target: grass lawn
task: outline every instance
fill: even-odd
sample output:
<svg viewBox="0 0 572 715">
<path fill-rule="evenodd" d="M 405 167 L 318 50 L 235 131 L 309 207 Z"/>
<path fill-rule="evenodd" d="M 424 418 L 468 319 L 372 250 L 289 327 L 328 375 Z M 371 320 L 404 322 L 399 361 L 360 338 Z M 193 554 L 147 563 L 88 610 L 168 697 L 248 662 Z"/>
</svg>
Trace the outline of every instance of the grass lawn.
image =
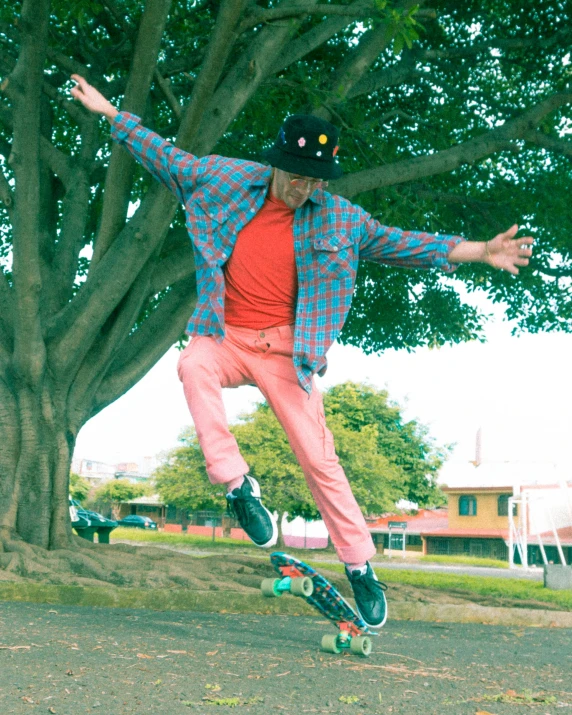
<svg viewBox="0 0 572 715">
<path fill-rule="evenodd" d="M 434 563 L 455 565 L 455 564 L 476 566 L 479 567 L 488 567 L 508 569 L 509 565 L 508 562 L 489 558 L 482 558 L 466 556 L 427 555 L 419 558 L 419 562 L 426 563 Z"/>
<path fill-rule="evenodd" d="M 151 543 L 187 546 L 190 548 L 210 548 L 214 547 L 248 549 L 255 550 L 259 549 L 249 540 L 241 540 L 217 537 L 214 542 L 211 536 L 184 533 L 160 532 L 153 530 L 147 530 L 135 528 L 129 528 L 119 527 L 111 533 L 111 542 L 119 540 L 126 541 L 147 542 Z"/>
<path fill-rule="evenodd" d="M 472 593 L 480 596 L 525 601 L 533 601 L 551 604 L 561 610 L 572 611 L 572 591 L 557 591 L 545 589 L 542 582 L 519 579 L 456 575 L 430 572 L 407 570 L 392 570 L 376 567 L 375 571 L 381 581 L 389 583 L 397 583 L 422 588 L 441 590 L 460 594 Z M 342 564 L 333 563 L 326 566 L 332 571 L 343 572 Z M 321 564 L 315 561 L 310 562 L 315 568 L 319 568 Z"/>
</svg>

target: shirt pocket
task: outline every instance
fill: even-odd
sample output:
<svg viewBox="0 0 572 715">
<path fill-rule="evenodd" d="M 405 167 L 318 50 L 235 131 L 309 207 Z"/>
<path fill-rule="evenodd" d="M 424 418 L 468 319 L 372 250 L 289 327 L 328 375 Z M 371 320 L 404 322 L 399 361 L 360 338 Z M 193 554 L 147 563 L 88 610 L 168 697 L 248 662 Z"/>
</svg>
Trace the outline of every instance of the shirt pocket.
<svg viewBox="0 0 572 715">
<path fill-rule="evenodd" d="M 317 262 L 319 271 L 321 276 L 332 279 L 337 279 L 348 277 L 352 273 L 353 245 L 353 240 L 342 231 L 331 232 L 312 239 L 314 255 Z"/>
<path fill-rule="evenodd" d="M 209 194 L 205 192 L 194 196 L 192 203 L 195 212 L 208 218 L 214 224 L 220 225 L 226 222 L 229 216 L 229 205 L 216 200 Z"/>
</svg>

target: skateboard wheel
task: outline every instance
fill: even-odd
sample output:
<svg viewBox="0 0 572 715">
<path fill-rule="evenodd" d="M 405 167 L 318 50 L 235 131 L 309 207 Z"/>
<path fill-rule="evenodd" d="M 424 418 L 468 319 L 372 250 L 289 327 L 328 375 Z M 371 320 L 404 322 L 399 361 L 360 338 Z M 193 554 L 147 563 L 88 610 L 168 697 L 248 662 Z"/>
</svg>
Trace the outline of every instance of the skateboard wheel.
<svg viewBox="0 0 572 715">
<path fill-rule="evenodd" d="M 301 578 L 292 578 L 290 586 L 290 590 L 293 595 L 303 597 L 307 597 L 312 595 L 314 588 L 312 579 L 308 577 L 303 577 Z"/>
<path fill-rule="evenodd" d="M 283 594 L 277 590 L 276 586 L 280 583 L 281 579 L 275 579 L 267 578 L 262 581 L 261 586 L 261 591 L 264 596 L 269 597 L 278 597 Z"/>
<path fill-rule="evenodd" d="M 323 636 L 321 642 L 321 650 L 327 652 L 337 654 L 341 653 L 341 649 L 338 644 L 338 636 L 329 634 Z"/>
<path fill-rule="evenodd" d="M 355 654 L 361 655 L 365 657 L 369 656 L 372 650 L 372 642 L 370 638 L 366 636 L 354 636 L 350 643 L 350 651 Z"/>
</svg>

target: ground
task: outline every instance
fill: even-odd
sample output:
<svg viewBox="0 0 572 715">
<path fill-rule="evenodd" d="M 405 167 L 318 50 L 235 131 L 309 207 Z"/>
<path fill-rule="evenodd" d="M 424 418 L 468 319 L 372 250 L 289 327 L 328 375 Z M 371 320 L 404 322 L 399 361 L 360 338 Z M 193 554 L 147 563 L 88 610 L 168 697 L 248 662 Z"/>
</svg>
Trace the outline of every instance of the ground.
<svg viewBox="0 0 572 715">
<path fill-rule="evenodd" d="M 317 617 L 233 615 L 49 606 L 39 604 L 1 603 L 0 608 L 0 713 L 108 713 L 112 715 L 151 713 L 177 714 L 192 711 L 223 712 L 236 707 L 236 712 L 263 715 L 271 712 L 387 715 L 456 715 L 537 713 L 547 715 L 572 712 L 570 630 L 411 622 L 389 622 L 375 641 L 373 654 L 366 659 L 346 654 L 338 656 L 320 652 L 319 643 L 324 632 L 335 632 L 332 625 Z"/>
<path fill-rule="evenodd" d="M 224 554 L 202 556 L 192 555 L 150 546 L 138 546 L 122 543 L 106 545 L 95 544 L 76 538 L 75 550 L 46 551 L 23 543 L 17 543 L 18 551 L 0 553 L 0 581 L 87 586 L 115 586 L 133 588 L 196 591 L 237 592 L 245 594 L 259 594 L 261 578 L 276 576 L 265 553 L 256 551 L 254 557 L 234 550 Z M 455 588 L 447 590 L 416 587 L 388 581 L 390 602 L 404 601 L 408 602 L 457 604 L 471 602 L 486 606 L 552 609 L 558 610 L 560 606 L 539 601 L 478 594 L 474 592 Z M 344 596 L 351 597 L 351 591 L 345 576 L 320 566 L 320 572 L 334 583 Z"/>
</svg>

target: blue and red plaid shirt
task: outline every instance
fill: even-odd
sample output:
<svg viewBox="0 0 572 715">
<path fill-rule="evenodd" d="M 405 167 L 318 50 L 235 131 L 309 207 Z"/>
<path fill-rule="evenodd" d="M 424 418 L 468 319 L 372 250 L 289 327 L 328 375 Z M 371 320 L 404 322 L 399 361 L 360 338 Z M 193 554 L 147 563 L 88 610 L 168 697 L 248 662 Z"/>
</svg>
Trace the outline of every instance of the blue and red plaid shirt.
<svg viewBox="0 0 572 715">
<path fill-rule="evenodd" d="M 359 260 L 367 260 L 390 265 L 419 268 L 436 267 L 448 272 L 455 268 L 448 261 L 448 254 L 463 238 L 450 235 L 441 236 L 383 226 L 362 208 L 339 196 L 317 189 L 295 213 L 293 226 L 295 257 L 298 275 L 298 293 L 295 324 L 293 360 L 300 384 L 309 394 L 314 373 L 322 375 L 327 367 L 326 353 L 340 333 L 350 308 Z M 112 124 L 112 138 L 121 144 L 157 179 L 168 187 L 185 207 L 187 228 L 193 246 L 197 279 L 198 304 L 187 326 L 188 335 L 211 335 L 220 340 L 224 339 L 225 329 L 224 305 L 225 287 L 223 268 L 232 251 L 238 234 L 262 207 L 271 181 L 271 167 L 252 162 L 211 155 L 200 158 L 179 149 L 153 132 L 141 126 L 139 117 L 121 111 Z"/>
</svg>

